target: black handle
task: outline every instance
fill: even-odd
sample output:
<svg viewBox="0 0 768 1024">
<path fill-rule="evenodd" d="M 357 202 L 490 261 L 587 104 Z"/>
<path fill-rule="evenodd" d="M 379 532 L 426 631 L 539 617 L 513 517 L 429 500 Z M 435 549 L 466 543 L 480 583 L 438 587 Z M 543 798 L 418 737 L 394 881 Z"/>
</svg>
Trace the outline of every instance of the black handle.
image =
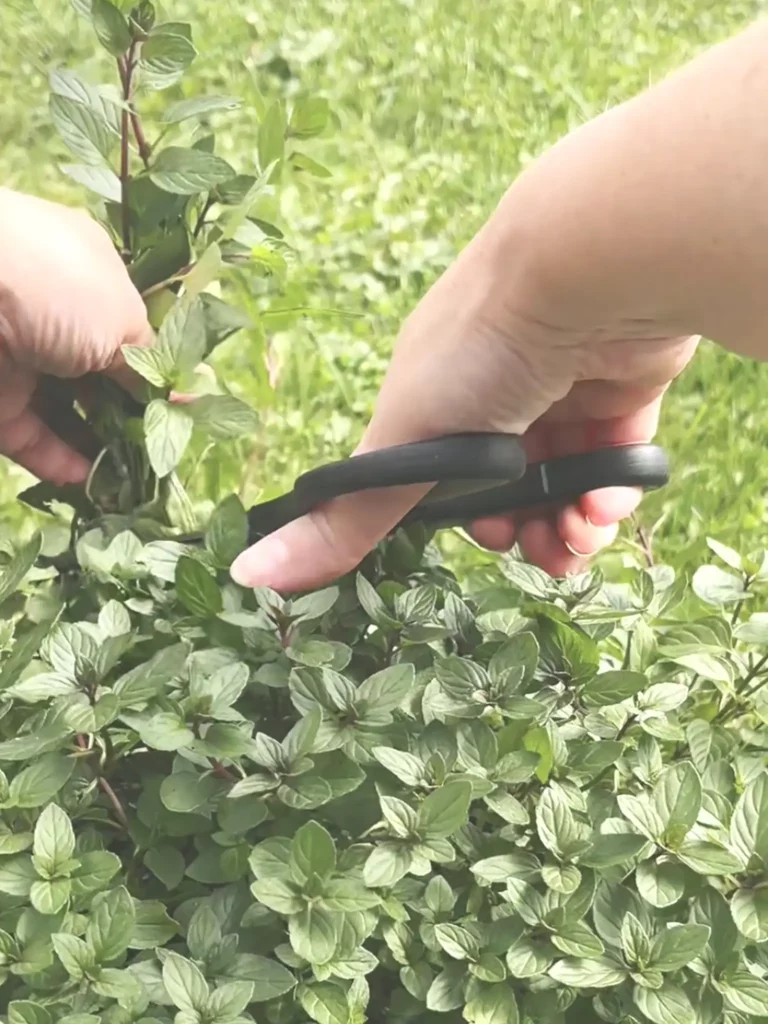
<svg viewBox="0 0 768 1024">
<path fill-rule="evenodd" d="M 272 532 L 288 522 L 337 497 L 366 490 L 418 484 L 436 484 L 415 508 L 421 509 L 496 488 L 501 482 L 509 483 L 521 478 L 525 470 L 525 455 L 518 435 L 492 433 L 454 435 L 382 449 L 323 466 L 300 475 L 291 493 L 253 507 L 248 514 L 251 542 Z"/>
<path fill-rule="evenodd" d="M 503 481 L 509 483 L 521 479 L 526 467 L 525 453 L 517 435 L 478 433 L 445 436 L 438 439 L 405 444 L 368 453 L 312 470 L 299 477 L 294 485 L 294 494 L 299 505 L 308 509 L 342 495 L 365 490 L 406 485 L 436 483 L 419 505 L 431 504 L 439 500 L 486 490 Z"/>
<path fill-rule="evenodd" d="M 664 487 L 669 481 L 669 462 L 664 450 L 654 445 L 639 444 L 600 449 L 586 453 L 567 456 L 529 465 L 521 479 L 514 483 L 487 490 L 482 493 L 437 502 L 430 506 L 415 506 L 402 523 L 419 522 L 442 526 L 462 525 L 478 519 L 522 509 L 576 501 L 586 493 L 609 487 L 638 487 L 648 491 Z"/>
<path fill-rule="evenodd" d="M 249 511 L 250 544 L 322 504 L 342 495 L 372 489 L 415 484 L 437 484 L 403 519 L 402 524 L 418 522 L 439 526 L 463 525 L 473 520 L 525 508 L 576 500 L 587 492 L 613 486 L 634 487 L 650 490 L 665 486 L 669 477 L 668 460 L 663 450 L 653 445 L 627 445 L 559 458 L 526 467 L 524 451 L 518 436 L 485 433 L 455 435 L 380 450 L 312 470 L 299 477 L 291 493 L 254 507 Z"/>
</svg>

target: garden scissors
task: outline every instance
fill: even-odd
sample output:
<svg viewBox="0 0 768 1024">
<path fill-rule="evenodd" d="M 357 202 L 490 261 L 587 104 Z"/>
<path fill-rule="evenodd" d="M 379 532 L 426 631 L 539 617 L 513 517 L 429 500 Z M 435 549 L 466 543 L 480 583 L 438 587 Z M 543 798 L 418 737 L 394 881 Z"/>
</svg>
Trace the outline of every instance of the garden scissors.
<svg viewBox="0 0 768 1024">
<path fill-rule="evenodd" d="M 465 525 L 477 519 L 555 503 L 572 502 L 587 492 L 607 487 L 639 487 L 646 491 L 663 487 L 669 480 L 669 464 L 664 450 L 648 443 L 619 446 L 528 464 L 519 435 L 492 433 L 463 433 L 386 448 L 322 466 L 300 475 L 289 493 L 253 506 L 247 514 L 249 545 L 334 498 L 361 491 L 415 484 L 434 485 L 397 525 L 420 523 L 438 528 Z M 82 422 L 67 406 L 73 396 L 62 396 L 62 382 L 53 382 L 46 392 L 41 389 L 41 413 L 48 424 L 82 452 L 88 454 L 81 435 Z M 111 383 L 126 415 L 141 416 L 145 406 Z M 189 544 L 203 541 L 202 532 L 179 538 Z"/>
<path fill-rule="evenodd" d="M 366 490 L 418 484 L 435 484 L 398 525 L 421 523 L 439 528 L 464 525 L 481 518 L 554 503 L 571 502 L 590 491 L 608 487 L 639 487 L 646 491 L 663 487 L 670 477 L 666 453 L 655 445 L 641 444 L 619 446 L 528 464 L 519 435 L 492 433 L 455 434 L 387 448 L 319 467 L 299 476 L 290 492 L 252 507 L 248 513 L 249 545 L 336 497 Z M 183 539 L 192 542 L 202 538 L 196 536 Z"/>
</svg>

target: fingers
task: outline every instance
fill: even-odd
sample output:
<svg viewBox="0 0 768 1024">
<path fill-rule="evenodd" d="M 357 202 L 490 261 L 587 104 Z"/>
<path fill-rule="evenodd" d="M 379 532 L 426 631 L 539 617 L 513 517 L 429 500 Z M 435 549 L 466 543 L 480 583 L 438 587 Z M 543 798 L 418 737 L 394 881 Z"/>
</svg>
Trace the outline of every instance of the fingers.
<svg viewBox="0 0 768 1024">
<path fill-rule="evenodd" d="M 614 542 L 621 522 L 635 511 L 643 497 L 641 489 L 613 487 L 587 493 L 574 505 L 525 510 L 509 516 L 489 518 L 472 524 L 471 535 L 481 545 L 495 551 L 505 551 L 518 543 L 524 556 L 554 576 L 584 571 L 588 558 Z M 602 393 L 596 381 L 575 385 L 567 398 L 552 409 L 526 436 L 526 450 L 530 462 L 556 458 L 614 445 L 649 442 L 654 436 L 658 422 L 661 398 L 655 390 L 643 392 L 634 389 L 630 401 L 613 382 L 608 382 Z M 589 395 L 588 407 L 597 414 L 622 409 L 629 414 L 604 419 L 582 418 L 580 414 L 587 400 L 585 392 Z"/>
<path fill-rule="evenodd" d="M 71 448 L 49 429 L 39 416 L 32 411 L 29 405 L 35 386 L 36 379 L 34 374 L 24 369 L 5 364 L 3 368 L 3 378 L 0 387 L 0 454 L 7 456 L 38 477 L 49 480 L 58 485 L 70 483 L 80 483 L 86 479 L 90 468 L 89 461 Z"/>
</svg>

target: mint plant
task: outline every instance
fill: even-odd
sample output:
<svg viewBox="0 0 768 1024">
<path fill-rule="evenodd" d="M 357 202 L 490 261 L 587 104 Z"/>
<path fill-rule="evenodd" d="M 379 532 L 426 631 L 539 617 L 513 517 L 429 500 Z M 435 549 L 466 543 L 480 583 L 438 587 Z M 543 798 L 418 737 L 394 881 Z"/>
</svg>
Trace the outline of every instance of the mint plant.
<svg viewBox="0 0 768 1024">
<path fill-rule="evenodd" d="M 192 128 L 236 105 L 223 97 L 184 97 L 159 114 L 160 136 L 139 113 L 140 101 L 177 82 L 196 54 L 189 26 L 157 20 L 151 3 L 124 10 L 103 0 L 76 3 L 117 65 L 118 92 L 57 71 L 51 105 L 55 124 L 80 161 L 67 172 L 90 188 L 159 329 L 155 348 L 125 353 L 147 385 L 143 404 L 97 381 L 76 409 L 51 392 L 60 428 L 74 438 L 90 430 L 98 453 L 85 489 L 34 487 L 23 499 L 53 517 L 31 540 L 3 553 L 0 581 L 0 1004 L 7 1024 L 402 1024 L 406 1022 L 742 1024 L 768 1016 L 768 743 L 768 615 L 759 609 L 768 584 L 768 554 L 743 557 L 712 540 L 713 561 L 687 581 L 665 565 L 629 566 L 609 581 L 598 571 L 560 582 L 510 557 L 482 579 L 460 581 L 443 566 L 422 529 L 400 531 L 339 584 L 299 598 L 235 586 L 226 571 L 246 540 L 246 514 L 237 495 L 222 493 L 211 516 L 193 498 L 216 446 L 252 432 L 255 413 L 201 366 L 219 340 L 246 324 L 210 287 L 232 266 L 274 270 L 284 244 L 258 205 L 289 165 L 311 168 L 302 140 L 324 129 L 326 107 L 316 99 L 266 109 L 258 142 L 259 166 L 238 173 L 215 154 L 211 134 Z M 178 531 L 207 517 L 204 546 L 180 543 Z M 169 400 L 173 390 L 197 396 L 183 405 Z"/>
</svg>

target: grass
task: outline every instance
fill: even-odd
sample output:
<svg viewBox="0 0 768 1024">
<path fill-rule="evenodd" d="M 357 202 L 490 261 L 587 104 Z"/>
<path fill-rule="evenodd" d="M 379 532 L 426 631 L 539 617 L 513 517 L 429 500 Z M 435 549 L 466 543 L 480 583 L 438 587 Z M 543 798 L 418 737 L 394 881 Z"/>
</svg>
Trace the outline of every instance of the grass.
<svg viewBox="0 0 768 1024">
<path fill-rule="evenodd" d="M 336 128 L 315 152 L 334 172 L 330 182 L 292 184 L 283 193 L 282 216 L 297 252 L 284 299 L 286 305 L 314 310 L 284 331 L 274 316 L 249 338 L 227 346 L 220 356 L 262 413 L 263 429 L 249 467 L 252 492 L 275 493 L 304 468 L 348 452 L 362 431 L 399 324 L 434 279 L 485 219 L 519 169 L 574 125 L 631 95 L 702 49 L 745 26 L 761 9 L 754 0 L 735 0 L 727 5 L 705 0 L 636 0 L 631 7 L 608 0 L 475 0 L 295 0 L 281 4 L 168 0 L 169 15 L 194 21 L 199 51 L 194 88 L 244 96 L 245 108 L 224 122 L 218 136 L 224 153 L 247 163 L 255 149 L 259 108 L 266 94 L 303 88 L 329 97 Z M 672 485 L 643 503 L 642 520 L 655 533 L 659 556 L 689 565 L 701 557 L 707 535 L 744 547 L 760 545 L 765 528 L 768 463 L 761 458 L 768 429 L 767 368 L 735 359 L 708 345 L 668 396 L 660 435 L 675 463 Z M 61 64 L 99 73 L 89 34 L 60 0 L 4 0 L 0 76 L 4 100 L 0 115 L 0 182 L 67 202 L 80 202 L 80 194 L 56 169 L 62 152 L 48 125 L 45 67 Z M 240 298 L 255 315 L 264 309 L 260 297 L 240 288 Z M 18 485 L 18 474 L 8 474 L 0 492 L 9 496 Z"/>
</svg>

